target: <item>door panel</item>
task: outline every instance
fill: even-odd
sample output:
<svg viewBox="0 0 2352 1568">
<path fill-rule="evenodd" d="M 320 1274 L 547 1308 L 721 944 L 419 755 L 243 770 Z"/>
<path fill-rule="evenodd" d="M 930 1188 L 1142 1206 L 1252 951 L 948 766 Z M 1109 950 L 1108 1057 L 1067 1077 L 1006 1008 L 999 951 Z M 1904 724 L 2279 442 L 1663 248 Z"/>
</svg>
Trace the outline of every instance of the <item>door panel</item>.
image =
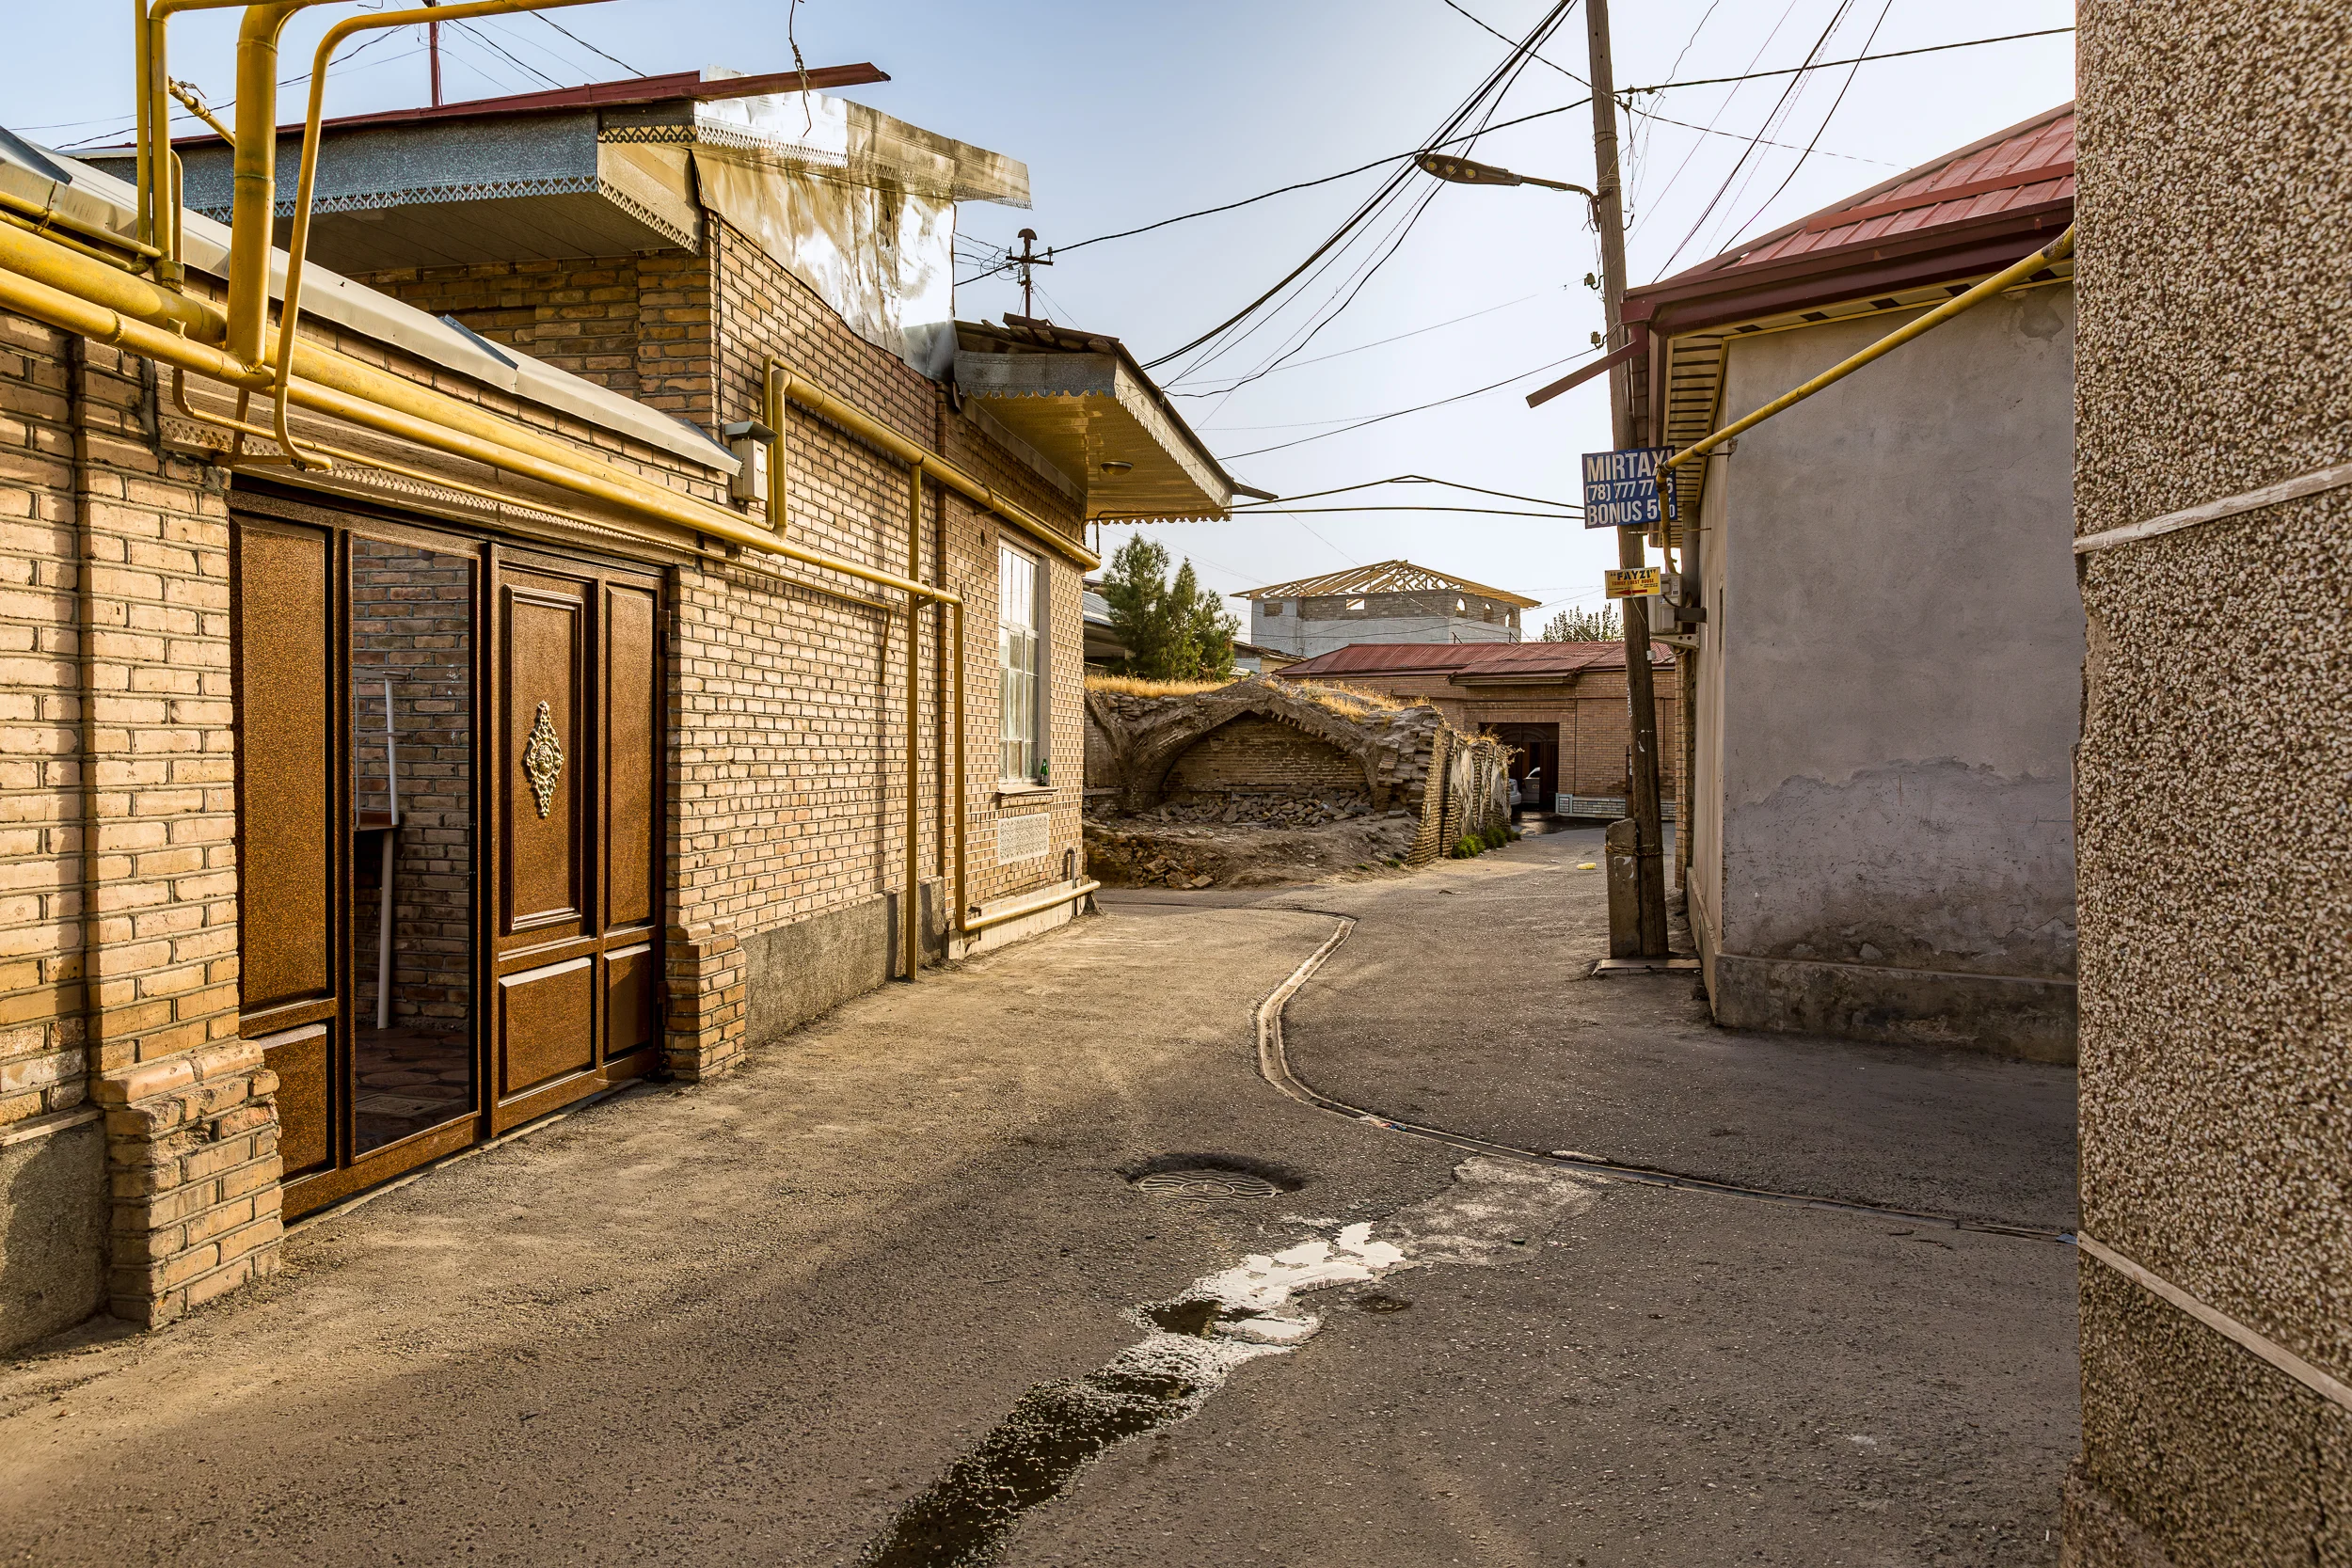
<svg viewBox="0 0 2352 1568">
<path fill-rule="evenodd" d="M 323 531 L 247 527 L 239 530 L 236 589 L 242 606 L 268 606 L 267 613 L 242 615 L 236 642 L 241 744 L 239 748 L 242 1006 L 249 1013 L 334 993 L 331 906 L 340 831 L 335 800 L 331 595 L 331 535 Z"/>
<path fill-rule="evenodd" d="M 582 1072 L 595 1065 L 594 1040 L 588 1023 L 594 1013 L 595 959 L 584 957 L 503 977 L 499 982 L 502 1049 L 501 1096 L 513 1097 L 566 1073 Z"/>
<path fill-rule="evenodd" d="M 654 944 L 645 943 L 614 951 L 607 956 L 605 1060 L 614 1062 L 654 1043 L 659 1031 L 660 962 Z"/>
<path fill-rule="evenodd" d="M 505 867 L 504 946 L 526 930 L 544 942 L 548 925 L 579 927 L 587 906 L 582 836 L 583 816 L 581 713 L 587 628 L 579 591 L 582 585 L 534 577 L 526 590 L 510 579 L 506 594 L 505 659 L 501 674 L 505 743 L 501 783 Z"/>
<path fill-rule="evenodd" d="M 278 1150 L 285 1180 L 332 1164 L 334 1153 L 330 1132 L 330 1085 L 334 1067 L 328 1025 L 313 1024 L 260 1039 L 265 1067 L 280 1080 L 277 1099 L 279 1119 Z"/>
<path fill-rule="evenodd" d="M 607 932 L 652 925 L 659 910 L 659 891 L 655 885 L 656 847 L 654 808 L 657 782 L 656 596 L 647 589 L 608 585 L 606 655 L 605 922 Z"/>
<path fill-rule="evenodd" d="M 659 580 L 645 574 L 502 550 L 500 555 L 500 733 L 506 752 L 495 769 L 501 831 L 496 879 L 503 899 L 497 943 L 499 1099 L 492 1126 L 502 1129 L 648 1069 L 659 1043 L 662 979 L 657 931 L 661 911 Z"/>
</svg>

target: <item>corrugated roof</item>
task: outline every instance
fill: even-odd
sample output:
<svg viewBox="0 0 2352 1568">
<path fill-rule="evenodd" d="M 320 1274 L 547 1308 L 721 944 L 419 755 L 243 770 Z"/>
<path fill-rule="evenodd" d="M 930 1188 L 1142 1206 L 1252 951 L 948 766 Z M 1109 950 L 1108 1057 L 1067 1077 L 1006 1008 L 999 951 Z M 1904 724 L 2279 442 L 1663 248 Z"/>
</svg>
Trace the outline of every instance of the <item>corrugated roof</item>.
<svg viewBox="0 0 2352 1568">
<path fill-rule="evenodd" d="M 1626 649 L 1620 641 L 1585 642 L 1354 643 L 1286 668 L 1283 675 L 1298 677 L 1422 673 L 1466 676 L 1568 677 L 1588 670 L 1624 669 Z M 1653 663 L 1667 667 L 1673 662 L 1670 649 L 1652 647 Z"/>
<path fill-rule="evenodd" d="M 1434 571 L 1403 560 L 1391 560 L 1318 577 L 1239 592 L 1235 596 L 1247 599 L 1298 598 L 1384 593 L 1449 592 L 1473 594 L 1520 608 L 1536 608 L 1541 601 Z"/>
<path fill-rule="evenodd" d="M 1944 226 L 1989 217 L 2010 210 L 2073 198 L 2075 193 L 2074 105 L 2069 103 L 1842 200 L 1682 275 L 1686 277 L 1754 266 L 1804 254 L 1873 243 Z"/>
</svg>

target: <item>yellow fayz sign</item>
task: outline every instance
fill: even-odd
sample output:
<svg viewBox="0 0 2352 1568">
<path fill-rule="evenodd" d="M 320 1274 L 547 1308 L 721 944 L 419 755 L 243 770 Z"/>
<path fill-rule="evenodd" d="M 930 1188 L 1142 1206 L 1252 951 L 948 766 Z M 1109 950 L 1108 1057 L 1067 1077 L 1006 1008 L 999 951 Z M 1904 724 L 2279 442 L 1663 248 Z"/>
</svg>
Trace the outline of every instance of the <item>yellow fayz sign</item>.
<svg viewBox="0 0 2352 1568">
<path fill-rule="evenodd" d="M 1619 599 L 1658 594 L 1661 591 L 1661 569 L 1656 566 L 1626 569 L 1608 569 L 1605 573 L 1607 597 Z"/>
</svg>

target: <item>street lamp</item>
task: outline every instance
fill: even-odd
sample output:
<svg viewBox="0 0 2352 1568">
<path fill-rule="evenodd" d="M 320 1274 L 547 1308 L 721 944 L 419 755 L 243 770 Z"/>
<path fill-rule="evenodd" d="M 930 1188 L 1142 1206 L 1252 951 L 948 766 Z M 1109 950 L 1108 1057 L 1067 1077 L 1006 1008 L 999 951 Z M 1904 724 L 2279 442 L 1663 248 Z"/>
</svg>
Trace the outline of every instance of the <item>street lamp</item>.
<svg viewBox="0 0 2352 1568">
<path fill-rule="evenodd" d="M 1597 194 L 1581 185 L 1519 174 L 1502 167 L 1439 152 L 1422 152 L 1415 157 L 1415 164 L 1424 172 L 1447 182 L 1469 184 L 1515 186 L 1524 184 L 1577 193 L 1597 201 Z"/>
</svg>

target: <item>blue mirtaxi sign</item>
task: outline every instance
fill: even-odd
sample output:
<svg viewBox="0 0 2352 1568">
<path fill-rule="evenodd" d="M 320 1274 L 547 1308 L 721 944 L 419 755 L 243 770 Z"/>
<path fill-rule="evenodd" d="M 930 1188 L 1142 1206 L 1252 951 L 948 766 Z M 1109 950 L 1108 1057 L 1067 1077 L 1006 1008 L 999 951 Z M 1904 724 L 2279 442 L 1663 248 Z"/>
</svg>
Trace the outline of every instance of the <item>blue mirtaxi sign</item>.
<svg viewBox="0 0 2352 1568">
<path fill-rule="evenodd" d="M 1585 453 L 1582 457 L 1584 526 L 1587 530 L 1608 528 L 1654 529 L 1660 525 L 1660 487 L 1656 477 L 1661 464 L 1675 453 L 1673 447 L 1654 447 Z M 1677 516 L 1672 484 L 1667 485 L 1666 518 Z"/>
</svg>

